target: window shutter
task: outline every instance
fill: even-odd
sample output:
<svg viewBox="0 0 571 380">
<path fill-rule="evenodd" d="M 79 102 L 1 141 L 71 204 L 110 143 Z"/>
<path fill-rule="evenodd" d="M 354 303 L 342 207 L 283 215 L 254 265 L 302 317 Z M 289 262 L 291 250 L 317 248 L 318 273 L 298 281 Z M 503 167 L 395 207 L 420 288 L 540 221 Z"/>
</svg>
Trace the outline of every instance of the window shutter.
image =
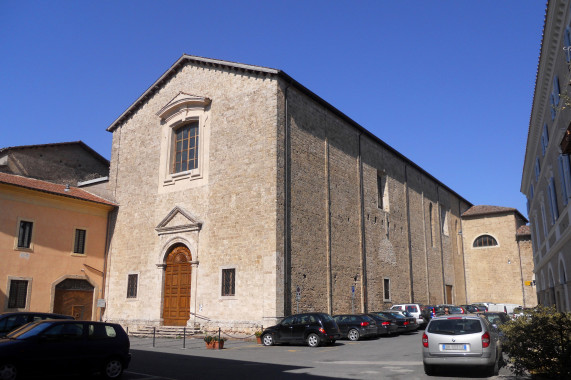
<svg viewBox="0 0 571 380">
<path fill-rule="evenodd" d="M 571 54 L 570 50 L 571 46 L 571 31 L 569 27 L 570 26 L 568 26 L 565 31 L 564 35 L 565 53 L 566 51 L 565 57 L 566 55 L 566 61 L 569 62 L 571 61 Z"/>
<path fill-rule="evenodd" d="M 560 89 L 558 76 L 556 75 L 554 78 L 553 87 L 553 91 L 555 106 L 557 106 L 559 105 L 560 95 Z"/>
<path fill-rule="evenodd" d="M 530 184 L 530 200 L 533 200 L 534 196 L 534 189 L 533 184 Z"/>
<path fill-rule="evenodd" d="M 551 220 L 554 225 L 559 216 L 558 213 L 557 200 L 556 196 L 555 185 L 553 177 L 551 177 L 549 182 L 548 189 L 548 195 L 550 206 L 552 220 Z"/>
<path fill-rule="evenodd" d="M 566 190 L 565 193 L 567 198 L 565 202 L 568 203 L 567 199 L 571 197 L 571 169 L 570 165 L 569 156 L 567 155 L 562 155 L 563 173 L 563 177 L 565 181 L 565 186 Z"/>
<path fill-rule="evenodd" d="M 537 182 L 539 180 L 540 170 L 540 163 L 539 158 L 536 158 L 535 169 L 535 178 Z"/>
<path fill-rule="evenodd" d="M 563 155 L 559 155 L 558 159 L 558 163 L 561 187 L 563 203 L 565 205 L 567 205 L 568 201 L 567 202 L 568 195 L 567 191 L 566 180 L 564 172 L 564 164 L 563 162 L 565 158 Z"/>
</svg>

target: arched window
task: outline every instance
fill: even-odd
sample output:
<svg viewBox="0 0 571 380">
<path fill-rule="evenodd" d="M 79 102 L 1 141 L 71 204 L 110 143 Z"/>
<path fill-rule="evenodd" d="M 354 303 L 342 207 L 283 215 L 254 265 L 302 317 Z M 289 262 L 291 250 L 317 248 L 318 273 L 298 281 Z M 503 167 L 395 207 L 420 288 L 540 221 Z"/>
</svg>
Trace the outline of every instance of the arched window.
<svg viewBox="0 0 571 380">
<path fill-rule="evenodd" d="M 495 238 L 489 235 L 480 235 L 474 242 L 473 247 L 477 248 L 480 247 L 486 247 L 497 246 L 498 244 Z"/>
</svg>

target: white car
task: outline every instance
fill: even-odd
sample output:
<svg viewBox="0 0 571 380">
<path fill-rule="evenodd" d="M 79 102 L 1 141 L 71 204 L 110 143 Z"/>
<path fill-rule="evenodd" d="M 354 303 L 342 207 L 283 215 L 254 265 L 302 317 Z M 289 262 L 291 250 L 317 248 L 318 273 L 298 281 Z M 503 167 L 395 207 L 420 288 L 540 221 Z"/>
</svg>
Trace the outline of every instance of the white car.
<svg viewBox="0 0 571 380">
<path fill-rule="evenodd" d="M 408 312 L 415 318 L 416 318 L 417 324 L 418 326 L 422 326 L 426 325 L 427 321 L 422 317 L 421 312 L 421 308 L 419 304 L 396 304 L 391 307 L 391 310 L 407 311 Z"/>
<path fill-rule="evenodd" d="M 493 327 L 487 320 L 477 315 L 460 315 L 445 315 L 434 317 L 428 324 L 422 337 L 424 370 L 427 375 L 433 375 L 437 366 L 472 366 L 486 369 L 491 376 L 498 376 L 500 361 L 502 357 L 502 348 L 498 330 Z"/>
</svg>

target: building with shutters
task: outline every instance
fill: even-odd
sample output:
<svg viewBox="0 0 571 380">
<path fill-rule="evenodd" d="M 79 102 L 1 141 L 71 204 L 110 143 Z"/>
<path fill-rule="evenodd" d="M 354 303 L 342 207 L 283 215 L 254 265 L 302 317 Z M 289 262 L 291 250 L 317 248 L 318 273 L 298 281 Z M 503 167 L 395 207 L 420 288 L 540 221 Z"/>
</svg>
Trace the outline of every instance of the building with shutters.
<svg viewBox="0 0 571 380">
<path fill-rule="evenodd" d="M 522 179 L 520 191 L 525 194 L 527 198 L 533 248 L 533 258 L 538 300 L 540 304 L 551 306 L 563 311 L 571 311 L 571 287 L 569 278 L 571 273 L 571 201 L 571 181 L 569 155 L 571 151 L 567 137 L 571 135 L 570 125 L 571 115 L 569 90 L 571 61 L 571 15 L 569 1 L 554 0 L 548 2 L 530 119 Z"/>
<path fill-rule="evenodd" d="M 105 298 L 103 286 L 106 260 L 106 248 L 108 233 L 108 215 L 114 209 L 115 204 L 78 188 L 0 172 L 0 282 L 0 312 L 27 311 L 50 312 L 72 315 L 78 319 L 97 320 L 101 317 L 102 310 L 97 304 L 97 300 Z"/>
</svg>

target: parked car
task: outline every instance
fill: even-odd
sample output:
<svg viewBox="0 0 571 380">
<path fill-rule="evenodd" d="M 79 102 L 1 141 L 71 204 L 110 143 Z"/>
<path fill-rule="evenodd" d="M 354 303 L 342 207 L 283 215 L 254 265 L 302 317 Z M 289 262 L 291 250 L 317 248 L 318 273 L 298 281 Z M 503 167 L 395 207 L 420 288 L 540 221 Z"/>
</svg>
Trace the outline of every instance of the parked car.
<svg viewBox="0 0 571 380">
<path fill-rule="evenodd" d="M 395 310 L 406 311 L 416 318 L 416 321 L 417 325 L 422 327 L 426 325 L 428 323 L 426 319 L 422 316 L 422 312 L 421 305 L 419 304 L 396 304 L 391 307 L 391 310 Z"/>
<path fill-rule="evenodd" d="M 87 321 L 63 320 L 55 320 L 49 319 L 30 323 L 10 333 L 4 338 L 0 340 L 0 374 L 2 379 L 15 379 L 21 375 L 35 375 L 50 376 L 59 375 L 101 373 L 106 379 L 118 379 L 129 364 L 131 357 L 129 352 L 130 346 L 129 338 L 121 326 L 117 324 Z"/>
<path fill-rule="evenodd" d="M 338 326 L 334 319 L 328 314 L 324 313 L 303 313 L 289 316 L 285 318 L 277 325 L 266 328 L 261 335 L 263 345 L 270 346 L 279 343 L 305 343 L 312 347 L 316 347 L 323 343 L 334 344 L 336 340 L 340 338 L 341 334 Z"/>
<path fill-rule="evenodd" d="M 473 366 L 485 368 L 492 375 L 498 375 L 500 360 L 502 356 L 502 347 L 498 332 L 485 318 L 472 314 L 465 315 L 445 315 L 434 317 L 429 323 L 422 337 L 424 370 L 427 375 L 433 375 L 436 366 Z"/>
<path fill-rule="evenodd" d="M 361 338 L 378 336 L 377 325 L 374 319 L 366 315 L 361 315 L 347 314 L 345 315 L 335 315 L 333 317 L 338 326 L 341 333 L 341 338 L 346 338 L 352 341 L 356 341 Z"/>
<path fill-rule="evenodd" d="M 446 313 L 446 308 L 448 308 L 449 312 L 449 314 L 466 314 L 466 310 L 459 306 L 447 304 L 443 304 L 441 305 L 437 305 L 436 308 L 436 315 L 442 315 Z"/>
<path fill-rule="evenodd" d="M 395 310 L 391 310 L 389 311 L 384 311 L 376 312 L 376 314 L 387 316 L 397 324 L 397 333 L 405 333 L 410 331 L 409 326 L 410 322 L 411 321 L 396 311 Z"/>
<path fill-rule="evenodd" d="M 491 324 L 496 326 L 496 327 L 504 323 L 509 321 L 511 319 L 507 313 L 501 312 L 482 312 L 484 313 L 480 313 L 480 315 L 487 319 Z"/>
<path fill-rule="evenodd" d="M 411 331 L 415 331 L 420 327 L 417 323 L 417 319 L 408 312 L 406 311 L 394 310 L 390 309 L 392 310 L 388 310 L 388 311 L 397 313 L 406 318 L 408 322 L 406 325 L 409 332 Z"/>
<path fill-rule="evenodd" d="M 375 320 L 377 325 L 377 335 L 379 336 L 396 334 L 398 328 L 396 320 L 392 320 L 386 316 L 373 313 L 366 314 Z"/>
<path fill-rule="evenodd" d="M 489 303 L 485 302 L 481 302 L 477 303 L 473 303 L 472 305 L 477 306 L 480 310 L 481 311 L 488 311 L 488 307 Z"/>
<path fill-rule="evenodd" d="M 436 314 L 436 306 L 434 305 L 422 305 L 421 308 L 421 313 L 423 317 L 427 322 L 428 323 Z"/>
<path fill-rule="evenodd" d="M 52 319 L 75 319 L 71 316 L 50 313 L 36 312 L 9 312 L 0 314 L 0 337 L 4 337 L 8 333 L 30 322 L 39 320 Z"/>
<path fill-rule="evenodd" d="M 461 307 L 469 313 L 476 313 L 484 310 L 480 310 L 477 306 L 473 305 L 460 305 Z"/>
</svg>

